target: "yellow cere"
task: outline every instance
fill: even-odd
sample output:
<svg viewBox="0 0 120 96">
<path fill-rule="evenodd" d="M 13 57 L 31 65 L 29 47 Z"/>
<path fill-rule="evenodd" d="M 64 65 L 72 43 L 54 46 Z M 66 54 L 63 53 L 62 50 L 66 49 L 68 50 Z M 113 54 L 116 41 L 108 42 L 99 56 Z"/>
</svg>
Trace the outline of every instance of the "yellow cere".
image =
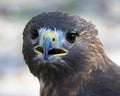
<svg viewBox="0 0 120 96">
<path fill-rule="evenodd" d="M 56 43 L 56 35 L 52 32 L 46 32 L 43 37 L 44 41 L 46 37 L 49 36 L 51 37 L 53 43 Z"/>
</svg>

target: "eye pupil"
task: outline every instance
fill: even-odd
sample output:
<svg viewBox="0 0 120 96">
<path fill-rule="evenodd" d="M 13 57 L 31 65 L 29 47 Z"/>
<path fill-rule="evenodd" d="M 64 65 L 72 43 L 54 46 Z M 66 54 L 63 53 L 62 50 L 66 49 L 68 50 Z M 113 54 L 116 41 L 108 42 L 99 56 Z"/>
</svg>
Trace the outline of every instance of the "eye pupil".
<svg viewBox="0 0 120 96">
<path fill-rule="evenodd" d="M 39 34 L 37 30 L 36 31 L 35 29 L 31 31 L 31 38 L 34 39 L 38 38 Z"/>
<path fill-rule="evenodd" d="M 77 33 L 75 32 L 69 32 L 66 34 L 66 38 L 68 42 L 73 43 L 74 43 L 77 36 Z"/>
</svg>

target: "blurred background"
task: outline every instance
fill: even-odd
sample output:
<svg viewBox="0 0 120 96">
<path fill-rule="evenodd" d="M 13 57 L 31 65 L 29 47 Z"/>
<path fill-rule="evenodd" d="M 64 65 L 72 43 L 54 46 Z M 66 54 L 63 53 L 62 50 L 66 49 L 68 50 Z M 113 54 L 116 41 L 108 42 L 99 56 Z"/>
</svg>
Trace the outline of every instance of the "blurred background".
<svg viewBox="0 0 120 96">
<path fill-rule="evenodd" d="M 99 37 L 101 40 L 104 46 L 105 51 L 108 55 L 115 63 L 120 64 L 120 0 L 0 0 L 0 96 L 39 96 L 39 83 L 37 79 L 30 73 L 23 59 L 22 52 L 22 33 L 24 28 L 26 24 L 32 17 L 37 15 L 45 11 L 54 11 L 58 10 L 70 12 L 76 14 L 85 19 L 92 22 L 96 27 L 99 31 Z"/>
</svg>

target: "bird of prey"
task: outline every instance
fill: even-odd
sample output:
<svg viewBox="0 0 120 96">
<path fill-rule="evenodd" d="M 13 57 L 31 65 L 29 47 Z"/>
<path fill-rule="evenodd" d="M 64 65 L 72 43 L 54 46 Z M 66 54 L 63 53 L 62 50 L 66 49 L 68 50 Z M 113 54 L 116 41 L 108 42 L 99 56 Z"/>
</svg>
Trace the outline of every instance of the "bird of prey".
<svg viewBox="0 0 120 96">
<path fill-rule="evenodd" d="M 32 74 L 38 78 L 40 83 L 40 96 L 120 96 L 120 67 L 111 61 L 105 53 L 101 42 L 98 37 L 98 32 L 93 24 L 90 23 L 83 19 L 78 16 L 65 12 L 44 12 L 39 15 L 32 18 L 25 27 L 23 34 L 23 50 L 22 50 L 26 64 L 27 64 Z"/>
</svg>

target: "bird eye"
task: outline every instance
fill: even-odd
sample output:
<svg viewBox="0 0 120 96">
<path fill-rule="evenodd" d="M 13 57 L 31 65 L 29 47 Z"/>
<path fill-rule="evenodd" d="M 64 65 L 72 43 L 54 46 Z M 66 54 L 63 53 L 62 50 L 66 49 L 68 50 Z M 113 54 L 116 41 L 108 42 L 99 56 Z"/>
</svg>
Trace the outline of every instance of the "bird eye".
<svg viewBox="0 0 120 96">
<path fill-rule="evenodd" d="M 68 32 L 66 35 L 66 40 L 70 43 L 74 43 L 76 39 L 76 38 L 78 35 L 78 33 L 76 32 Z"/>
<path fill-rule="evenodd" d="M 38 38 L 39 36 L 39 34 L 37 30 L 36 29 L 32 29 L 31 34 L 31 38 L 34 39 Z"/>
</svg>

